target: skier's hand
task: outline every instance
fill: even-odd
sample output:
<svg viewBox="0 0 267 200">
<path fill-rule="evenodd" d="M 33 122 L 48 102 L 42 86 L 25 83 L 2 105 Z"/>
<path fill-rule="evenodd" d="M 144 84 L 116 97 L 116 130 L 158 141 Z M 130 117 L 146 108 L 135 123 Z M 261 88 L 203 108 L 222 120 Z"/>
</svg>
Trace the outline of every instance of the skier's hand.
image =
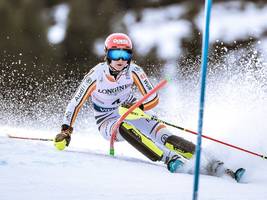
<svg viewBox="0 0 267 200">
<path fill-rule="evenodd" d="M 128 109 L 137 102 L 129 103 L 130 102 L 126 102 L 121 105 L 121 106 L 125 108 L 129 108 Z M 144 110 L 144 105 L 142 104 L 138 107 L 142 110 Z"/>
<path fill-rule="evenodd" d="M 121 106 L 128 109 L 135 104 L 136 104 L 137 100 L 138 99 L 134 97 L 132 98 L 131 96 L 130 100 L 125 100 L 127 101 L 123 102 Z M 144 105 L 142 104 L 138 107 L 142 110 L 144 110 Z"/>
<path fill-rule="evenodd" d="M 56 136 L 54 140 L 54 144 L 57 149 L 60 150 L 64 150 L 66 146 L 68 146 L 71 140 L 71 135 L 73 131 L 73 128 L 65 124 L 63 124 L 62 127 L 61 132 L 58 134 Z"/>
</svg>

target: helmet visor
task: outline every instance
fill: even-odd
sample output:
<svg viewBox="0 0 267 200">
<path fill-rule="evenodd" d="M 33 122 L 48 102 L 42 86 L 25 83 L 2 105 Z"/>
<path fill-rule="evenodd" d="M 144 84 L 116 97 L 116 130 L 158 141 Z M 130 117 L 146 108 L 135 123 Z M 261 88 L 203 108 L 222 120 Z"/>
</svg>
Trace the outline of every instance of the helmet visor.
<svg viewBox="0 0 267 200">
<path fill-rule="evenodd" d="M 128 50 L 118 49 L 110 49 L 107 54 L 107 57 L 112 60 L 115 60 L 116 61 L 121 59 L 125 61 L 130 61 L 132 58 L 132 52 Z"/>
</svg>

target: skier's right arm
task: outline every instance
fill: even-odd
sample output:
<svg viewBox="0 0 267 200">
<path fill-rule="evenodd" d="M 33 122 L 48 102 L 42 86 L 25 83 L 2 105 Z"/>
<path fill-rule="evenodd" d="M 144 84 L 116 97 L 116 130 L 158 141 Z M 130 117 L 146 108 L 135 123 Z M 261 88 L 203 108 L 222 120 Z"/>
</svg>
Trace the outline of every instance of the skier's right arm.
<svg viewBox="0 0 267 200">
<path fill-rule="evenodd" d="M 73 130 L 73 125 L 81 107 L 95 89 L 96 87 L 96 74 L 94 73 L 94 69 L 92 69 L 84 78 L 82 82 L 76 91 L 74 95 L 71 100 L 67 106 L 64 116 L 63 120 L 63 124 L 61 127 L 61 133 L 57 134 L 54 141 L 55 145 L 58 150 L 62 150 L 67 146 L 69 145 L 71 139 L 71 135 Z"/>
</svg>

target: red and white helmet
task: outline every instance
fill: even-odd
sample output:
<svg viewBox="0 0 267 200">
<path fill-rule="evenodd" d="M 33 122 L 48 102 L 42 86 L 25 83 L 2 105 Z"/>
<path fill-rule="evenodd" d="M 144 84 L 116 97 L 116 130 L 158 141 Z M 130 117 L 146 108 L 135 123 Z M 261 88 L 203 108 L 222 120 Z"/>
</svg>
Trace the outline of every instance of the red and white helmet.
<svg viewBox="0 0 267 200">
<path fill-rule="evenodd" d="M 130 38 L 126 34 L 120 33 L 113 33 L 108 36 L 105 41 L 105 50 L 106 52 L 111 49 L 123 49 L 132 50 L 132 42 Z"/>
</svg>

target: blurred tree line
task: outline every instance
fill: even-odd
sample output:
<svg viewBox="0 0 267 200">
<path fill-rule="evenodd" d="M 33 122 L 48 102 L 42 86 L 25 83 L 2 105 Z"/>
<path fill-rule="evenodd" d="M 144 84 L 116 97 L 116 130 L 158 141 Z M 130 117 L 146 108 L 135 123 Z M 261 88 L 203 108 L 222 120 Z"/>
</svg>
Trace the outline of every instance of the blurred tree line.
<svg viewBox="0 0 267 200">
<path fill-rule="evenodd" d="M 0 79 L 1 86 L 11 86 L 14 80 L 10 79 L 9 73 L 14 72 L 20 76 L 31 76 L 34 80 L 39 81 L 47 80 L 51 75 L 60 76 L 64 78 L 74 77 L 80 80 L 83 75 L 98 62 L 103 60 L 102 56 L 98 56 L 94 48 L 96 40 L 105 38 L 108 34 L 118 30 L 114 30 L 114 24 L 121 20 L 123 15 L 129 11 L 136 12 L 140 19 L 142 16 L 141 11 L 146 8 L 162 8 L 166 6 L 181 4 L 185 5 L 187 11 L 180 19 L 186 19 L 191 25 L 191 33 L 182 39 L 182 57 L 177 54 L 177 61 L 180 63 L 186 62 L 187 58 L 194 59 L 201 54 L 201 38 L 200 31 L 195 23 L 195 19 L 203 8 L 204 0 L 127 0 L 56 0 L 52 1 L 48 0 L 0 0 L 0 25 L 1 29 L 0 36 L 0 65 L 2 69 Z M 50 43 L 47 37 L 47 33 L 50 27 L 55 24 L 55 20 L 53 16 L 53 9 L 58 5 L 65 3 L 69 6 L 69 10 L 66 33 L 63 41 L 59 43 L 55 44 Z M 162 64 L 167 61 L 161 59 L 156 56 L 154 48 L 150 53 L 144 56 L 137 54 L 136 59 L 148 72 L 150 67 Z M 239 39 L 234 45 L 225 43 L 223 45 L 230 49 L 234 49 L 239 45 L 256 42 L 257 38 Z M 241 4 L 253 3 L 260 7 L 264 6 L 267 0 L 243 0 Z M 123 25 L 119 27 L 119 31 L 127 33 L 127 29 Z M 213 3 L 224 2 L 219 0 L 215 0 Z M 214 48 L 219 45 L 214 43 Z M 22 77 L 21 83 L 24 81 Z M 25 87 L 28 87 L 26 82 Z"/>
</svg>

